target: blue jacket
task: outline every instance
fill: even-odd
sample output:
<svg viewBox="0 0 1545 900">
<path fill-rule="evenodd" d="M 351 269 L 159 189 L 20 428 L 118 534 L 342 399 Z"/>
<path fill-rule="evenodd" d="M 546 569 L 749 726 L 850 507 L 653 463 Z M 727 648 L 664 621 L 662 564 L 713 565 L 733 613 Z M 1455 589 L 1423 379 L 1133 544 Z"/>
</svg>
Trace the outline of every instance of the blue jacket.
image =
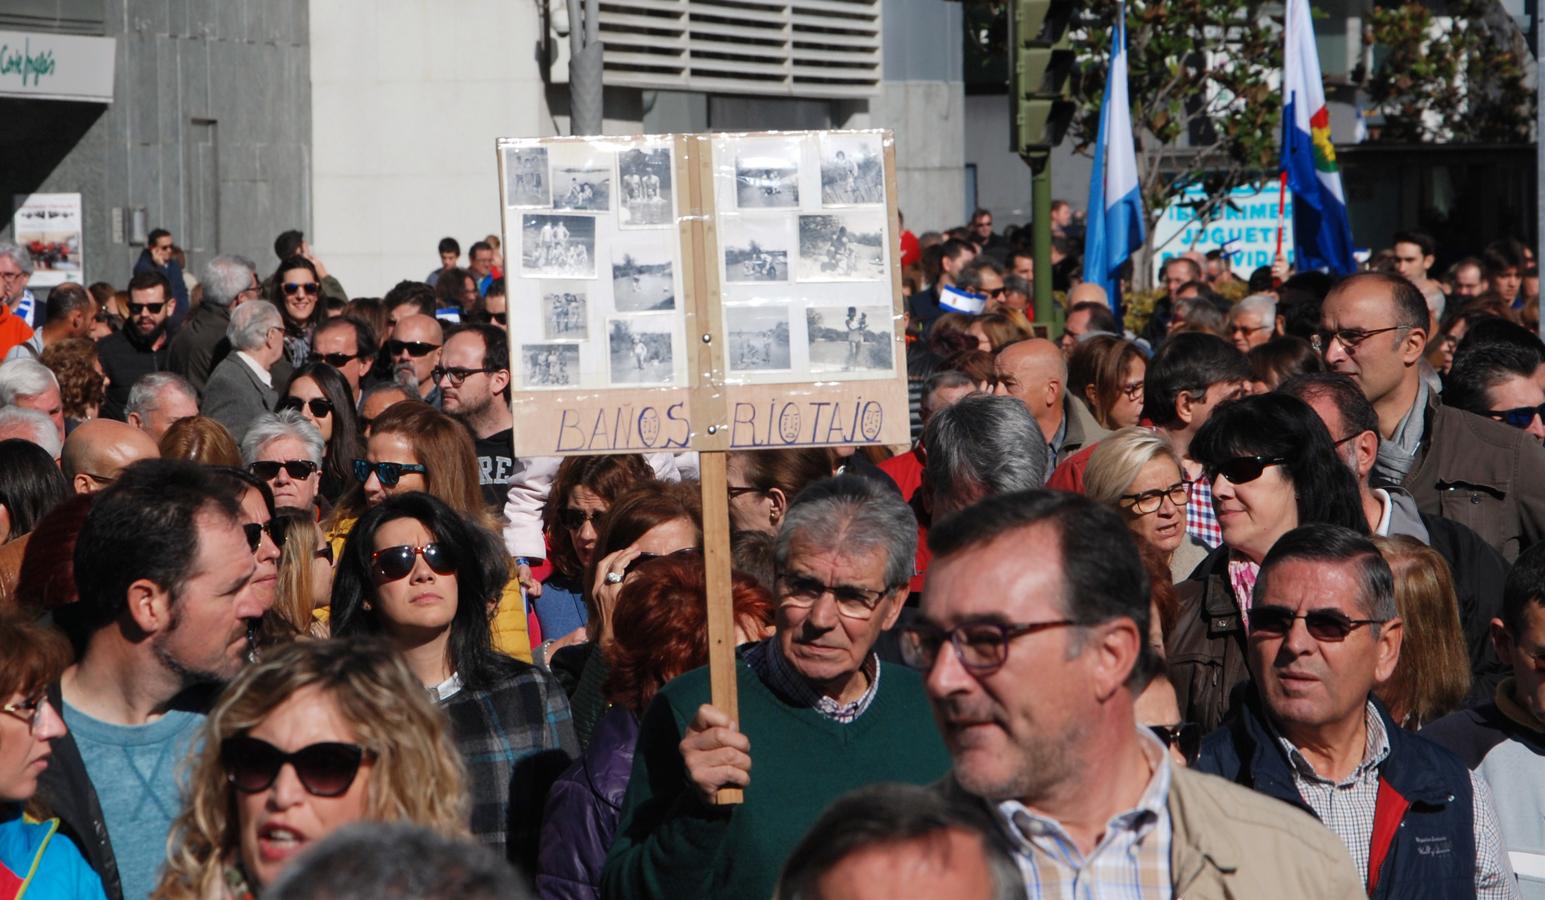
<svg viewBox="0 0 1545 900">
<path fill-rule="evenodd" d="M 40 822 L 24 815 L 16 805 L 0 806 L 0 900 L 54 900 L 58 898 L 106 898 L 101 881 L 76 847 L 66 837 L 56 835 L 60 820 L 51 819 Z"/>
<path fill-rule="evenodd" d="M 1437 745 L 1396 726 L 1382 705 L 1374 701 L 1388 736 L 1391 752 L 1380 767 L 1380 810 L 1375 821 L 1375 833 L 1386 812 L 1386 788 L 1392 792 L 1389 814 L 1393 824 L 1402 804 L 1409 804 L 1398 818 L 1393 840 L 1380 867 L 1373 898 L 1453 898 L 1474 896 L 1475 851 L 1470 773 L 1457 757 Z M 1253 692 L 1234 717 L 1205 739 L 1195 770 L 1220 776 L 1313 813 L 1297 792 L 1288 758 L 1262 718 L 1260 702 Z"/>
<path fill-rule="evenodd" d="M 640 719 L 626 708 L 613 707 L 599 720 L 589 746 L 553 786 L 546 800 L 536 882 L 537 894 L 544 900 L 594 900 L 598 897 L 602 869 L 615 832 L 631 774 Z"/>
</svg>

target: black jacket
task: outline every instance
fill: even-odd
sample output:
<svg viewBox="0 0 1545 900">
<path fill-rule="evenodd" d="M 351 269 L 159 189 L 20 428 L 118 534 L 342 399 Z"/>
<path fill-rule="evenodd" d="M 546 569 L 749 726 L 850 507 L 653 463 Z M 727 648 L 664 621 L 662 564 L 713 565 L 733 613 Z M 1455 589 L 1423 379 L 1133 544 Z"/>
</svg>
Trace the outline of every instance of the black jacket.
<svg viewBox="0 0 1545 900">
<path fill-rule="evenodd" d="M 124 421 L 126 417 L 125 407 L 132 385 L 146 374 L 168 370 L 169 342 L 163 344 L 159 350 L 142 347 L 130 339 L 126 331 L 133 325 L 126 322 L 124 331 L 116 332 L 102 339 L 97 345 L 99 360 L 109 381 L 101 411 L 103 417 Z"/>
<path fill-rule="evenodd" d="M 232 318 L 229 308 L 204 302 L 190 314 L 174 340 L 169 345 L 168 367 L 170 371 L 187 379 L 201 395 L 215 366 L 230 353 L 231 348 L 225 334 Z"/>
<path fill-rule="evenodd" d="M 124 900 L 118 869 L 97 793 L 88 775 L 73 734 L 67 733 L 52 742 L 52 756 L 49 765 L 38 778 L 38 799 L 48 812 L 60 819 L 60 829 L 72 839 L 81 850 L 87 862 L 98 875 L 109 900 Z M 55 710 L 64 710 L 59 681 L 55 681 L 47 687 L 48 700 Z"/>
</svg>

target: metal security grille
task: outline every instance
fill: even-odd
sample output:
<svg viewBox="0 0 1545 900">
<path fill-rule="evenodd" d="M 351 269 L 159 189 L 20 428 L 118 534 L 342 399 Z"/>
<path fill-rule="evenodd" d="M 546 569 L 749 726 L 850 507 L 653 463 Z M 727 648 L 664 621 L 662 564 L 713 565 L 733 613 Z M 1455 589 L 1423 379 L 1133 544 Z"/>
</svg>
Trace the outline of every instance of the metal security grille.
<svg viewBox="0 0 1545 900">
<path fill-rule="evenodd" d="M 607 85 L 723 93 L 835 98 L 872 96 L 878 92 L 881 79 L 881 0 L 717 0 L 629 0 L 603 3 L 599 17 Z"/>
</svg>

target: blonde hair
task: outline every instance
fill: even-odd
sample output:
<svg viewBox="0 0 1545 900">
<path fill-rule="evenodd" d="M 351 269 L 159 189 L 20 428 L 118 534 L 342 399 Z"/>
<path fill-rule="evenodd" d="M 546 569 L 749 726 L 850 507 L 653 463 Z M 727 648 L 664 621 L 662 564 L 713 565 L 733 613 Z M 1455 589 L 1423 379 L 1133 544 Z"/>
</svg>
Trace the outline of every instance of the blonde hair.
<svg viewBox="0 0 1545 900">
<path fill-rule="evenodd" d="M 299 690 L 314 686 L 328 695 L 374 761 L 367 771 L 365 818 L 370 821 L 410 821 L 451 837 L 469 837 L 470 810 L 464 765 L 441 714 L 431 704 L 422 685 L 391 646 L 382 639 L 358 636 L 347 640 L 302 641 L 285 646 L 243 671 L 227 688 L 201 728 L 202 749 L 189 762 L 188 780 L 183 787 L 183 807 L 168 838 L 168 859 L 155 898 L 199 898 L 224 896 L 223 871 L 239 845 L 239 831 L 233 792 L 219 759 L 223 740 L 250 731 Z"/>
<path fill-rule="evenodd" d="M 1121 495 L 1125 493 L 1147 463 L 1161 456 L 1173 462 L 1184 475 L 1178 455 L 1169 440 L 1158 433 L 1145 428 L 1133 426 L 1121 429 L 1099 442 L 1090 457 L 1084 476 L 1084 493 L 1090 500 L 1115 505 Z"/>
<path fill-rule="evenodd" d="M 1396 604 L 1404 624 L 1401 653 L 1393 674 L 1373 692 L 1386 704 L 1394 721 L 1411 730 L 1462 707 L 1471 683 L 1471 668 L 1459 617 L 1457 598 L 1448 563 L 1438 552 L 1408 536 L 1372 538 L 1394 573 Z"/>
<path fill-rule="evenodd" d="M 283 540 L 278 569 L 277 597 L 273 610 L 300 635 L 326 636 L 325 630 L 320 631 L 312 611 L 319 605 L 326 606 L 329 598 L 313 596 L 313 572 L 316 556 L 316 548 L 323 533 L 309 510 L 282 508 L 275 512 L 274 524 L 283 529 Z"/>
</svg>

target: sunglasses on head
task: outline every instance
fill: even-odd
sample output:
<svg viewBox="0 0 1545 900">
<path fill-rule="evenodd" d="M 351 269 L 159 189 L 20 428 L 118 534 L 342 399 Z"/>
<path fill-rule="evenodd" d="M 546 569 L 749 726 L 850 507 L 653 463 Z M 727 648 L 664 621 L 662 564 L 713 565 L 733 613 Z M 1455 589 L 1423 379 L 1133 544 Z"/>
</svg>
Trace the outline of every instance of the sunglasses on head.
<svg viewBox="0 0 1545 900">
<path fill-rule="evenodd" d="M 255 553 L 259 548 L 262 536 L 265 532 L 269 534 L 275 546 L 282 549 L 284 542 L 284 532 L 280 529 L 276 528 L 272 520 L 264 523 L 245 523 L 241 526 L 251 551 Z"/>
<path fill-rule="evenodd" d="M 353 783 L 364 759 L 371 754 L 358 745 L 339 742 L 322 742 L 311 744 L 288 754 L 265 741 L 244 735 L 225 738 L 220 747 L 220 762 L 228 780 L 236 789 L 245 793 L 258 793 L 271 787 L 286 764 L 292 766 L 298 779 L 307 792 L 317 797 L 335 797 L 346 793 Z"/>
<path fill-rule="evenodd" d="M 441 345 L 425 342 L 407 342 L 393 339 L 386 342 L 386 349 L 389 356 L 398 356 L 406 351 L 408 355 L 414 358 L 422 358 L 437 348 Z"/>
<path fill-rule="evenodd" d="M 167 303 L 163 302 L 143 303 L 144 304 L 129 303 L 128 306 L 131 316 L 136 316 L 147 313 L 154 315 L 160 314 Z"/>
<path fill-rule="evenodd" d="M 308 408 L 313 417 L 322 418 L 332 415 L 335 408 L 331 402 L 324 398 L 316 398 L 306 399 L 290 396 L 281 400 L 276 408 L 280 411 L 289 410 L 301 411 Z"/>
<path fill-rule="evenodd" d="M 1535 417 L 1539 416 L 1545 419 L 1545 403 L 1537 407 L 1521 407 L 1504 410 L 1489 410 L 1484 414 L 1517 429 L 1526 429 L 1532 424 Z"/>
<path fill-rule="evenodd" d="M 306 283 L 301 283 L 285 282 L 282 286 L 284 293 L 287 295 L 295 294 L 303 292 L 309 296 L 316 296 L 319 291 L 319 286 L 316 282 Z"/>
<path fill-rule="evenodd" d="M 1340 611 L 1332 609 L 1312 610 L 1302 615 L 1284 606 L 1266 605 L 1253 607 L 1247 612 L 1249 628 L 1252 634 L 1276 636 L 1286 635 L 1292 628 L 1295 620 L 1303 618 L 1307 630 L 1311 637 L 1322 642 L 1342 642 L 1355 630 L 1364 625 L 1377 624 L 1382 620 L 1372 619 L 1352 619 Z"/>
<path fill-rule="evenodd" d="M 1240 456 L 1214 464 L 1204 464 L 1204 471 L 1209 481 L 1221 475 L 1233 484 L 1244 484 L 1259 478 L 1267 467 L 1282 464 L 1287 461 L 1285 457 Z"/>
<path fill-rule="evenodd" d="M 393 462 L 380 462 L 372 463 L 364 459 L 355 459 L 353 463 L 354 473 L 358 481 L 363 484 L 373 472 L 384 487 L 393 487 L 399 483 L 403 474 L 419 473 L 427 475 L 427 469 L 424 465 Z"/>
<path fill-rule="evenodd" d="M 1193 722 L 1182 722 L 1174 725 L 1151 725 L 1147 726 L 1158 739 L 1168 748 L 1177 748 L 1189 766 L 1195 763 L 1199 755 L 1202 734 L 1200 724 Z"/>
<path fill-rule="evenodd" d="M 373 553 L 371 558 L 372 570 L 382 581 L 395 581 L 408 576 L 414 569 L 416 557 L 421 555 L 431 570 L 440 575 L 454 574 L 457 570 L 457 560 L 453 551 L 449 546 L 431 542 L 422 546 L 402 545 L 386 548 Z"/>
<path fill-rule="evenodd" d="M 296 459 L 280 461 L 257 461 L 249 464 L 248 471 L 265 481 L 270 481 L 277 477 L 278 473 L 282 468 L 293 480 L 304 480 L 320 469 L 317 464 L 309 460 Z"/>
<path fill-rule="evenodd" d="M 333 353 L 321 354 L 320 358 L 330 366 L 335 368 L 339 368 L 358 358 L 359 354 Z"/>
</svg>

